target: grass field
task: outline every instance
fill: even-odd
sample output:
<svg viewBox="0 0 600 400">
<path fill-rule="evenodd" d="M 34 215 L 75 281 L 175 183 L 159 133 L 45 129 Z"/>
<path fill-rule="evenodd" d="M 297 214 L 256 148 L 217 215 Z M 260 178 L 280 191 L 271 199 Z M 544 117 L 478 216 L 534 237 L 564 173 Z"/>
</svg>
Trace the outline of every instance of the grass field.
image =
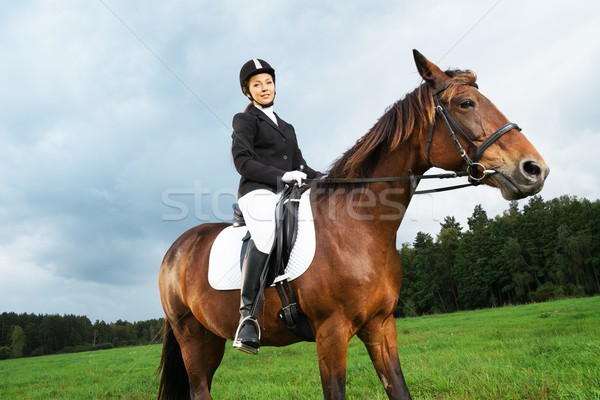
<svg viewBox="0 0 600 400">
<path fill-rule="evenodd" d="M 600 399 L 600 296 L 519 306 L 397 320 L 399 351 L 407 381 L 415 399 Z M 153 345 L 73 354 L 0 361 L 0 399 L 151 399 L 156 397 L 157 383 L 155 373 L 160 355 L 160 345 Z M 256 358 L 228 349 L 213 384 L 213 396 L 217 399 L 317 399 L 322 398 L 314 343 L 302 343 L 283 348 L 263 348 Z M 352 340 L 349 351 L 347 394 L 349 399 L 386 399 L 385 395 L 364 348 L 359 340 Z"/>
</svg>

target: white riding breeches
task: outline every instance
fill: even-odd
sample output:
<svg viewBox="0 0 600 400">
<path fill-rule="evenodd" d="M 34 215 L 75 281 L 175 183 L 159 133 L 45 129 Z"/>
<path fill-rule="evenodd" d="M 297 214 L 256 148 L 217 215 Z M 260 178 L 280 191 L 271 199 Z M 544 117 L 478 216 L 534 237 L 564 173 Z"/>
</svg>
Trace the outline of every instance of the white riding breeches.
<svg viewBox="0 0 600 400">
<path fill-rule="evenodd" d="M 270 253 L 274 242 L 275 232 L 276 227 L 275 220 L 275 213 L 276 205 L 280 198 L 280 195 L 264 189 L 257 189 L 246 194 L 238 199 L 238 204 L 243 215 L 247 227 L 258 250 L 264 253 Z"/>
</svg>

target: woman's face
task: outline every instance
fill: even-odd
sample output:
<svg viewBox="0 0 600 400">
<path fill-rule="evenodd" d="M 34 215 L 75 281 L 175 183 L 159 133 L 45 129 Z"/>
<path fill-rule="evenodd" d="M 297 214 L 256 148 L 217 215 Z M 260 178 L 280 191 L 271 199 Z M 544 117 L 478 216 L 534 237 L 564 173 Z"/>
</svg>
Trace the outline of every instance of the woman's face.
<svg viewBox="0 0 600 400">
<path fill-rule="evenodd" d="M 266 73 L 261 73 L 251 77 L 248 83 L 248 87 L 251 96 L 254 102 L 262 105 L 266 105 L 272 103 L 274 99 L 275 93 L 275 85 L 273 80 L 270 74 Z"/>
</svg>

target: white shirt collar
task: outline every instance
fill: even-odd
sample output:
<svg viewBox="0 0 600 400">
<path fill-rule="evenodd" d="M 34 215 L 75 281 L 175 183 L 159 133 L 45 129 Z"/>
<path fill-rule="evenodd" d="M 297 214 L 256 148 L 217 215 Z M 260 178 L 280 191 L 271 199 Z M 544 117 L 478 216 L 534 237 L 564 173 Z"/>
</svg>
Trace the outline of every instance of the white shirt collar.
<svg viewBox="0 0 600 400">
<path fill-rule="evenodd" d="M 278 125 L 277 119 L 274 112 L 273 107 L 273 106 L 263 108 L 262 106 L 258 104 L 258 105 L 255 106 L 264 113 L 277 125 Z"/>
</svg>

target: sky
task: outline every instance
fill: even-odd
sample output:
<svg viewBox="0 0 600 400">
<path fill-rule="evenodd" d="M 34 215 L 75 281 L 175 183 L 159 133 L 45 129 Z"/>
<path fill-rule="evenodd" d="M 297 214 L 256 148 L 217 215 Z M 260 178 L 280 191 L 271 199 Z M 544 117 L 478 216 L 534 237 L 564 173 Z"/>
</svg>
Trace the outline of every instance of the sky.
<svg viewBox="0 0 600 400">
<path fill-rule="evenodd" d="M 600 130 L 596 108 L 600 102 L 600 2 L 592 1 L 483 0 L 479 1 L 278 1 L 168 1 L 64 0 L 10 2 L 0 8 L 0 312 L 87 315 L 92 321 L 141 320 L 163 317 L 157 285 L 158 268 L 168 247 L 183 231 L 202 223 L 228 219 L 239 181 L 230 156 L 232 116 L 248 104 L 239 89 L 239 67 L 250 58 L 265 58 L 277 71 L 276 113 L 294 125 L 304 155 L 310 166 L 323 171 L 373 125 L 387 107 L 421 84 L 411 53 L 415 48 L 442 68 L 471 69 L 477 73 L 480 89 L 512 121 L 518 123 L 552 170 L 540 195 L 548 200 L 565 194 L 593 200 L 600 198 Z M 493 217 L 508 209 L 508 203 L 495 188 L 479 187 L 414 198 L 398 232 L 398 244 L 412 242 L 419 230 L 435 236 L 445 216 L 453 216 L 464 226 L 478 203 Z M 427 181 L 420 189 L 439 184 Z"/>
</svg>

